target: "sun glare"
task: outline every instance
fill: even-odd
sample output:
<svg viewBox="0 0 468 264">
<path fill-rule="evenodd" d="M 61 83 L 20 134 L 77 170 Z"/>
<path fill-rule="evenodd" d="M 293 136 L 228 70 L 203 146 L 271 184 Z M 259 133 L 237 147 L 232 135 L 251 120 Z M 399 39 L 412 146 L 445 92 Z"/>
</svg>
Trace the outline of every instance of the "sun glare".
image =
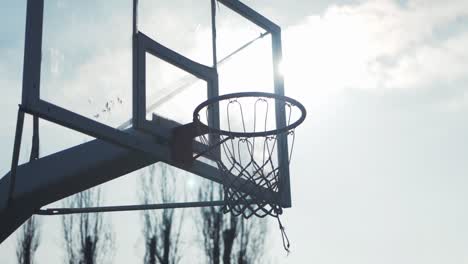
<svg viewBox="0 0 468 264">
<path fill-rule="evenodd" d="M 372 61 L 372 56 L 375 52 L 369 38 L 371 29 L 359 19 L 342 12 L 334 12 L 322 17 L 317 16 L 309 17 L 306 23 L 300 24 L 286 29 L 283 61 L 279 65 L 279 72 L 286 78 L 288 93 L 304 93 L 302 86 L 315 87 L 306 91 L 320 94 L 329 94 L 351 87 L 367 88 L 376 86 L 376 81 L 370 70 L 369 61 Z"/>
<path fill-rule="evenodd" d="M 286 75 L 285 74 L 285 68 L 284 68 L 285 66 L 283 61 L 280 61 L 278 64 L 278 73 L 282 76 Z"/>
</svg>

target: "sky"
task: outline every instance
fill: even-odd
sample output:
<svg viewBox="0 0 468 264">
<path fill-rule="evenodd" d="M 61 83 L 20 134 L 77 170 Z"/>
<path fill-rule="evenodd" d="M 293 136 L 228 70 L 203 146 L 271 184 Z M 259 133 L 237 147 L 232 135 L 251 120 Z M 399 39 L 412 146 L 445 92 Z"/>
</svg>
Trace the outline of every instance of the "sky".
<svg viewBox="0 0 468 264">
<path fill-rule="evenodd" d="M 288 257 L 282 250 L 281 241 L 275 225 L 271 222 L 268 257 L 269 263 L 425 263 L 468 263 L 468 210 L 465 205 L 468 195 L 468 119 L 468 51 L 468 1 L 389 1 L 282 1 L 250 0 L 244 2 L 280 25 L 283 30 L 283 70 L 286 94 L 301 101 L 308 110 L 307 120 L 297 130 L 291 169 L 293 208 L 285 210 L 283 219 L 292 247 Z M 131 116 L 131 2 L 109 1 L 47 1 L 44 37 L 41 97 L 108 125 L 117 126 Z M 193 60 L 210 65 L 209 5 L 181 1 L 142 1 L 139 26 L 142 31 Z M 24 39 L 25 1 L 5 1 L 0 13 L 0 77 L 2 116 L 0 135 L 0 175 L 5 175 L 10 166 L 17 107 L 20 102 Z M 258 42 L 220 69 L 221 93 L 243 90 L 269 90 L 271 85 L 266 39 Z M 112 223 L 117 240 L 114 263 L 132 263 L 142 257 L 143 248 L 138 213 L 114 213 L 106 215 Z M 218 11 L 219 58 L 259 34 L 259 29 L 221 7 Z M 41 128 L 41 155 L 47 155 L 90 140 L 85 136 L 43 121 Z M 38 250 L 38 263 L 62 263 L 60 223 L 58 217 L 40 217 L 43 225 L 42 243 Z M 137 202 L 136 172 L 103 185 L 107 204 L 125 204 Z M 204 83 L 198 83 L 182 96 L 171 101 L 155 112 L 183 122 L 202 98 L 198 90 Z M 157 74 L 150 78 L 150 96 L 158 96 L 159 90 L 171 85 L 185 75 L 152 58 Z M 14 263 L 14 234 L 0 246 L 0 263 Z M 191 245 L 196 238 L 187 237 L 184 244 L 188 256 L 181 260 L 188 263 L 201 253 Z M 31 119 L 27 119 L 22 161 L 28 157 Z M 118 98 L 124 99 L 111 113 L 102 112 L 105 103 Z M 192 230 L 194 210 L 187 210 L 184 229 Z M 186 174 L 186 188 L 199 181 L 198 177 Z"/>
</svg>

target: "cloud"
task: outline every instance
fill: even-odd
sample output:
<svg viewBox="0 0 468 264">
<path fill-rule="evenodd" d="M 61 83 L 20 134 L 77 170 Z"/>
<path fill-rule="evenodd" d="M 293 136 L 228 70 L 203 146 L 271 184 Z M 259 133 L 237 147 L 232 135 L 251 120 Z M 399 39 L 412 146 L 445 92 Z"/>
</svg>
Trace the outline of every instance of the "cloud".
<svg viewBox="0 0 468 264">
<path fill-rule="evenodd" d="M 51 55 L 50 62 L 51 60 L 50 67 L 50 72 L 55 75 L 60 74 L 62 70 L 64 60 L 64 56 L 59 50 L 54 48 L 50 48 L 50 57 Z"/>
<path fill-rule="evenodd" d="M 466 1 L 451 1 L 450 3 L 419 1 L 410 1 L 403 6 L 394 1 L 383 0 L 381 1 L 365 1 L 355 5 L 333 5 L 321 15 L 309 16 L 304 23 L 287 29 L 285 35 L 285 61 L 288 80 L 294 87 L 307 84 L 316 89 L 338 91 L 349 88 L 373 90 L 414 89 L 423 89 L 436 86 L 450 90 L 455 82 L 468 81 L 465 70 L 468 66 L 468 57 L 464 49 L 468 43 L 468 24 L 459 21 L 468 18 L 468 7 Z M 458 30 L 454 30 L 454 23 L 458 25 Z"/>
</svg>

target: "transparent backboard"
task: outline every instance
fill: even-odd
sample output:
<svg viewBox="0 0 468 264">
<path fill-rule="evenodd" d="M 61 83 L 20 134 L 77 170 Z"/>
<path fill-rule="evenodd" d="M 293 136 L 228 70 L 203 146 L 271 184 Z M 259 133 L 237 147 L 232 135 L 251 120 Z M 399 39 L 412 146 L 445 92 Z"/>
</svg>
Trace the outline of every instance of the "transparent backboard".
<svg viewBox="0 0 468 264">
<path fill-rule="evenodd" d="M 48 1 L 44 1 L 42 44 L 42 54 L 40 80 L 40 99 L 58 106 L 104 125 L 116 128 L 132 118 L 132 93 L 131 89 L 132 79 L 132 46 L 131 42 L 132 30 L 132 1 L 120 0 L 112 1 L 112 5 L 105 1 Z"/>
<path fill-rule="evenodd" d="M 283 79 L 279 72 L 279 64 L 281 57 L 281 30 L 277 25 L 237 0 L 201 1 L 153 1 L 147 0 L 133 1 L 37 1 L 29 2 L 26 41 L 22 106 L 25 111 L 61 125 L 97 138 L 128 148 L 139 150 L 171 163 L 167 146 L 171 140 L 171 129 L 191 122 L 194 108 L 203 101 L 222 94 L 246 91 L 257 91 L 284 94 Z M 289 168 L 285 162 L 282 174 L 284 178 L 280 187 L 280 200 L 284 207 L 290 206 L 289 179 Z M 278 140 L 277 159 L 287 161 L 288 147 L 286 138 Z M 208 178 L 213 177 L 213 168 L 203 166 L 185 169 Z M 214 110 L 207 121 L 217 127 L 225 122 L 221 111 Z M 274 110 L 276 126 L 283 126 L 285 122 L 284 108 L 276 106 Z M 212 162 L 200 158 L 201 164 L 212 166 Z M 203 144 L 198 141 L 196 151 L 201 150 Z M 213 34 L 213 23 L 215 19 L 217 33 Z M 154 135 L 159 139 L 154 142 Z"/>
</svg>

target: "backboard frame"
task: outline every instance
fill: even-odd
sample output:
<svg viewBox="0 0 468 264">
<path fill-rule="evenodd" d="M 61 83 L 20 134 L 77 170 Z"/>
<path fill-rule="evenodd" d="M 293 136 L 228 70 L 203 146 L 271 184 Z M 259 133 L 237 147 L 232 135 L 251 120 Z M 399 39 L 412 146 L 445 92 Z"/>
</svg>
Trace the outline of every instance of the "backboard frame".
<svg viewBox="0 0 468 264">
<path fill-rule="evenodd" d="M 44 0 L 28 0 L 27 9 L 22 95 L 20 109 L 25 112 L 60 125 L 108 142 L 127 148 L 144 152 L 151 155 L 164 156 L 156 150 L 161 145 L 145 137 L 141 137 L 119 130 L 73 112 L 41 99 L 40 90 L 43 22 L 44 10 Z M 175 52 L 151 39 L 137 30 L 136 10 L 134 6 L 134 16 L 133 57 L 134 62 L 133 75 L 133 127 L 140 130 L 157 136 L 166 141 L 170 141 L 170 132 L 163 127 L 179 125 L 173 122 L 158 127 L 146 120 L 145 73 L 144 56 L 149 53 L 170 63 L 206 81 L 208 85 L 208 99 L 219 95 L 217 71 L 215 67 L 210 67 L 195 62 Z M 284 81 L 278 67 L 282 57 L 281 28 L 265 17 L 244 4 L 237 0 L 218 0 L 218 2 L 229 8 L 238 14 L 271 34 L 274 84 L 274 92 L 279 95 L 284 95 Z M 291 195 L 288 159 L 286 159 L 288 152 L 287 135 L 280 135 L 278 141 L 278 160 L 282 163 L 279 184 L 279 204 L 286 208 L 291 207 Z M 286 123 L 286 116 L 284 107 L 276 104 L 276 118 L 277 126 L 282 128 Z M 219 112 L 215 109 L 208 120 L 214 127 L 219 123 Z M 164 158 L 171 165 L 170 154 Z M 192 168 L 187 168 L 189 172 L 194 172 Z M 195 146 L 195 151 L 201 150 Z M 134 5 L 138 2 L 134 0 Z"/>
</svg>

